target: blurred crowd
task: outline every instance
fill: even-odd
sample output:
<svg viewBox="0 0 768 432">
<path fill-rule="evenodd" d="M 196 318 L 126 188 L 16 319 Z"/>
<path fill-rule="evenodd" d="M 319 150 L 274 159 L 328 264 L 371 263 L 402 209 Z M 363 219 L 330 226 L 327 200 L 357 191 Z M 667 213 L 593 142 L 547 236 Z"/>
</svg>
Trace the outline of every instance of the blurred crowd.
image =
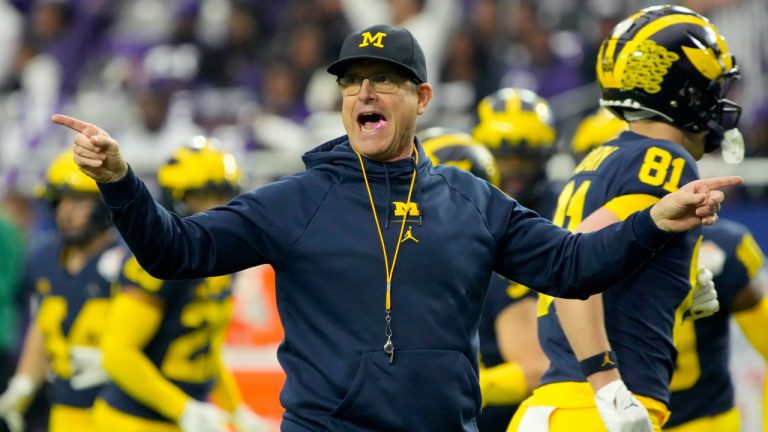
<svg viewBox="0 0 768 432">
<path fill-rule="evenodd" d="M 382 21 L 407 27 L 425 47 L 430 81 L 435 85 L 435 97 L 427 114 L 420 119 L 419 128 L 447 125 L 468 131 L 476 122 L 476 103 L 497 89 L 511 86 L 531 89 L 551 102 L 558 131 L 558 153 L 568 156 L 572 134 L 581 119 L 596 108 L 599 92 L 595 80 L 594 61 L 600 42 L 621 17 L 641 7 L 668 2 L 611 0 L 216 0 L 0 0 L 0 126 L 0 194 L 9 201 L 31 197 L 52 157 L 70 144 L 71 136 L 64 129 L 51 126 L 50 115 L 58 111 L 97 123 L 116 135 L 135 171 L 150 182 L 160 162 L 175 148 L 201 133 L 218 140 L 222 149 L 235 153 L 242 161 L 251 186 L 303 169 L 299 155 L 326 140 L 344 134 L 338 111 L 341 100 L 332 76 L 325 72 L 348 32 Z M 768 157 L 768 45 L 760 42 L 768 39 L 768 5 L 762 0 L 692 0 L 678 2 L 710 17 L 728 39 L 743 75 L 732 95 L 744 108 L 740 125 L 747 141 L 747 157 Z M 569 167 L 555 164 L 565 177 Z"/>
<path fill-rule="evenodd" d="M 409 28 L 426 49 L 430 79 L 436 87 L 434 104 L 420 126 L 445 125 L 468 128 L 473 124 L 477 101 L 502 86 L 530 88 L 551 102 L 565 141 L 577 121 L 595 107 L 594 60 L 600 42 L 622 15 L 653 2 L 606 0 L 292 0 L 277 2 L 262 0 L 6 0 L 0 3 L 0 33 L 5 59 L 0 61 L 2 146 L 0 157 L 3 187 L 27 193 L 40 176 L 51 156 L 69 143 L 66 132 L 52 128 L 47 118 L 54 112 L 70 113 L 103 125 L 118 136 L 137 172 L 150 174 L 169 151 L 193 135 L 203 133 L 219 138 L 226 150 L 253 156 L 249 169 L 255 180 L 267 180 L 302 167 L 296 155 L 343 131 L 334 115 L 340 100 L 331 76 L 323 70 L 336 57 L 341 41 L 350 30 L 385 21 Z M 768 48 L 758 42 L 766 39 L 768 29 L 758 24 L 768 17 L 768 6 L 758 0 L 707 0 L 682 3 L 709 16 L 728 38 L 744 76 L 736 95 L 745 108 L 741 126 L 748 137 L 748 156 L 766 156 Z"/>
</svg>

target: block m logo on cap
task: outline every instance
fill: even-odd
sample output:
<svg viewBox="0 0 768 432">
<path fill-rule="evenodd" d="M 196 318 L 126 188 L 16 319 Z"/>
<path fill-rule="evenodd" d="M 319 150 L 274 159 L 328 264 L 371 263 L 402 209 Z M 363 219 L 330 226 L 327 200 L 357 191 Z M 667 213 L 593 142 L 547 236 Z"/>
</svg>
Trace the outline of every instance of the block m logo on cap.
<svg viewBox="0 0 768 432">
<path fill-rule="evenodd" d="M 374 35 L 370 34 L 372 33 L 367 31 L 362 34 L 362 42 L 357 47 L 365 47 L 371 45 L 380 48 L 384 48 L 383 42 L 383 38 L 387 36 L 387 34 L 383 32 L 378 32 Z"/>
</svg>

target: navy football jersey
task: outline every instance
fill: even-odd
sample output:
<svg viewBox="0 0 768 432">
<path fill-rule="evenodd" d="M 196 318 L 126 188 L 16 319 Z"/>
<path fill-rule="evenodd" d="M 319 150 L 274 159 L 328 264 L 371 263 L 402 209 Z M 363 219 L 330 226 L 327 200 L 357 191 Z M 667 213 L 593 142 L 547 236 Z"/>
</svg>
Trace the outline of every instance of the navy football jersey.
<svg viewBox="0 0 768 432">
<path fill-rule="evenodd" d="M 624 382 L 632 392 L 667 403 L 669 399 L 668 384 L 672 374 L 676 354 L 672 334 L 681 321 L 683 311 L 690 306 L 692 288 L 696 276 L 695 265 L 700 229 L 695 229 L 673 238 L 652 261 L 603 294 L 606 329 L 612 348 L 616 352 Z M 574 231 L 589 214 L 604 206 L 623 220 L 634 212 L 652 205 L 665 195 L 698 178 L 696 162 L 682 147 L 668 141 L 652 139 L 630 132 L 625 132 L 617 138 L 595 149 L 579 164 L 561 192 L 553 222 Z M 552 297 L 541 295 L 539 299 L 539 340 L 551 363 L 542 380 L 542 384 L 558 382 L 585 382 L 584 377 L 559 322 Z"/>
<path fill-rule="evenodd" d="M 191 397 L 201 401 L 206 401 L 218 374 L 219 358 L 223 334 L 232 315 L 232 276 L 222 276 L 191 280 L 171 280 L 165 281 L 153 278 L 141 268 L 135 257 L 126 260 L 120 280 L 121 285 L 135 287 L 156 296 L 163 301 L 164 315 L 155 335 L 144 348 L 143 352 L 163 376 Z M 115 384 L 111 383 L 106 386 L 99 396 L 114 408 L 132 415 L 152 420 L 168 420 L 154 410 L 135 400 Z M 219 346 L 214 346 L 218 340 Z"/>
<path fill-rule="evenodd" d="M 716 225 L 703 228 L 702 259 L 706 253 L 723 255 L 722 268 L 713 269 L 715 286 L 721 309 L 713 316 L 682 324 L 678 340 L 678 355 L 675 371 L 670 385 L 672 392 L 670 409 L 672 414 L 667 424 L 669 428 L 698 418 L 720 414 L 734 407 L 734 390 L 729 371 L 729 322 L 734 298 L 742 290 L 764 265 L 764 255 L 744 225 L 721 219 Z"/>
<path fill-rule="evenodd" d="M 25 283 L 34 290 L 32 300 L 36 307 L 34 320 L 43 335 L 45 348 L 50 360 L 49 367 L 53 378 L 49 390 L 51 403 L 83 408 L 92 406 L 100 387 L 92 387 L 81 390 L 74 390 L 69 382 L 74 371 L 70 358 L 70 346 L 80 346 L 98 348 L 107 317 L 112 290 L 124 252 L 123 248 L 115 241 L 91 257 L 78 274 L 72 274 L 63 267 L 61 259 L 65 247 L 60 238 L 56 237 L 31 254 L 25 274 Z"/>
</svg>

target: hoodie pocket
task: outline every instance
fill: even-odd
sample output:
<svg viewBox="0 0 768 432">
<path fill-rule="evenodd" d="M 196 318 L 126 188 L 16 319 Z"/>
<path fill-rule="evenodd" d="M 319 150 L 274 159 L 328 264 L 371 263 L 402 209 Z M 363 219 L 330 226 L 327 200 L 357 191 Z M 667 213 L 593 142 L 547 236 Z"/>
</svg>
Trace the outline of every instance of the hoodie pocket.
<svg viewBox="0 0 768 432">
<path fill-rule="evenodd" d="M 389 364 L 389 357 L 380 351 L 364 353 L 348 392 L 332 414 L 334 423 L 343 423 L 350 429 L 428 431 L 451 431 L 474 430 L 474 419 L 479 412 L 481 400 L 477 375 L 464 353 L 458 351 L 440 350 L 396 351 L 394 364 Z"/>
</svg>

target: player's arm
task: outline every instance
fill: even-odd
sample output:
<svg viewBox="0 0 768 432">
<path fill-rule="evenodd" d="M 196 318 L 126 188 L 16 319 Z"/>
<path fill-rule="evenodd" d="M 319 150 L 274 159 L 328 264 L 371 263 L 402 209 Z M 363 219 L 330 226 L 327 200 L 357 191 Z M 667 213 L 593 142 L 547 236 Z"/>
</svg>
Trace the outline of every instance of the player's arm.
<svg viewBox="0 0 768 432">
<path fill-rule="evenodd" d="M 225 337 L 225 333 L 223 330 L 218 332 L 211 344 L 212 355 L 217 367 L 216 381 L 211 396 L 214 401 L 226 411 L 230 413 L 233 425 L 238 432 L 262 432 L 268 430 L 266 424 L 262 418 L 252 411 L 244 401 L 239 387 L 233 374 L 223 358 L 223 348 Z"/>
<path fill-rule="evenodd" d="M 17 366 L 16 375 L 21 375 L 29 377 L 36 389 L 43 383 L 47 369 L 48 363 L 48 357 L 45 350 L 44 337 L 37 324 L 33 321 L 29 326 L 25 338 L 24 346 Z"/>
<path fill-rule="evenodd" d="M 229 368 L 223 362 L 219 362 L 218 374 L 211 396 L 214 401 L 225 410 L 231 413 L 235 412 L 236 408 L 241 405 L 243 401 L 241 393 L 234 376 Z"/>
<path fill-rule="evenodd" d="M 224 409 L 229 412 L 234 412 L 237 407 L 243 403 L 242 395 L 233 374 L 223 358 L 223 345 L 225 336 L 225 332 L 221 331 L 211 343 L 212 356 L 217 366 L 217 372 L 215 384 L 211 395 L 213 400 Z"/>
<path fill-rule="evenodd" d="M 734 317 L 749 342 L 764 358 L 768 360 L 768 334 L 764 331 L 768 324 L 768 298 L 765 294 L 768 290 L 768 271 L 765 267 L 765 256 L 750 234 L 745 234 L 742 239 L 736 255 L 740 265 L 745 269 L 748 277 L 748 283 L 735 297 L 731 306 Z"/>
<path fill-rule="evenodd" d="M 563 330 L 585 375 L 595 392 L 595 400 L 598 411 L 608 431 L 637 430 L 652 430 L 647 410 L 632 396 L 621 379 L 618 367 L 618 362 L 612 352 L 605 327 L 602 295 L 594 295 L 584 301 L 555 298 L 556 310 Z M 630 213 L 627 200 L 620 198 L 595 211 L 578 226 L 575 232 L 591 232 L 625 219 Z M 628 200 L 641 208 L 654 197 L 645 196 L 640 199 L 632 198 Z"/>
<path fill-rule="evenodd" d="M 485 405 L 500 405 L 517 404 L 530 394 L 531 390 L 538 386 L 540 379 L 547 367 L 549 362 L 541 349 L 537 339 L 536 318 L 536 298 L 528 297 L 507 306 L 496 318 L 495 325 L 497 340 L 501 355 L 505 362 L 496 366 L 483 369 L 480 374 L 481 391 Z"/>
<path fill-rule="evenodd" d="M 231 414 L 231 419 L 235 429 L 239 432 L 259 432 L 266 431 L 267 427 L 263 419 L 251 410 L 244 401 L 234 376 L 228 366 L 225 364 L 221 355 L 217 355 L 218 371 L 216 382 L 211 395 L 218 405 Z"/>
<path fill-rule="evenodd" d="M 767 288 L 764 283 L 762 288 L 758 287 L 756 283 L 751 283 L 747 287 L 738 294 L 734 301 L 733 309 L 734 313 L 733 316 L 747 339 L 754 348 L 768 361 L 768 334 L 765 330 L 768 325 L 768 298 L 763 294 Z M 737 305 L 742 308 L 744 309 L 737 309 Z"/>
<path fill-rule="evenodd" d="M 183 391 L 165 378 L 143 352 L 143 348 L 149 343 L 160 327 L 164 313 L 164 306 L 160 299 L 138 288 L 129 286 L 116 296 L 111 307 L 107 330 L 103 336 L 102 343 L 103 366 L 114 382 L 131 397 L 170 419 L 178 421 L 189 398 Z"/>
<path fill-rule="evenodd" d="M 15 390 L 19 399 L 17 408 L 24 411 L 29 400 L 20 400 L 23 399 L 30 399 L 33 394 L 42 384 L 45 378 L 49 360 L 45 348 L 44 338 L 42 333 L 35 321 L 32 321 L 27 330 L 22 350 L 17 367 L 16 371 L 9 384 L 8 389 L 3 395 L 4 398 L 11 390 Z"/>
<path fill-rule="evenodd" d="M 561 325 L 577 359 L 581 361 L 611 350 L 604 323 L 602 295 L 594 295 L 584 301 L 555 298 L 554 302 Z M 593 213 L 581 223 L 575 232 L 591 232 L 620 221 L 619 217 L 611 211 L 603 207 Z M 618 367 L 596 372 L 586 377 L 596 393 L 605 385 L 620 378 Z"/>
</svg>

